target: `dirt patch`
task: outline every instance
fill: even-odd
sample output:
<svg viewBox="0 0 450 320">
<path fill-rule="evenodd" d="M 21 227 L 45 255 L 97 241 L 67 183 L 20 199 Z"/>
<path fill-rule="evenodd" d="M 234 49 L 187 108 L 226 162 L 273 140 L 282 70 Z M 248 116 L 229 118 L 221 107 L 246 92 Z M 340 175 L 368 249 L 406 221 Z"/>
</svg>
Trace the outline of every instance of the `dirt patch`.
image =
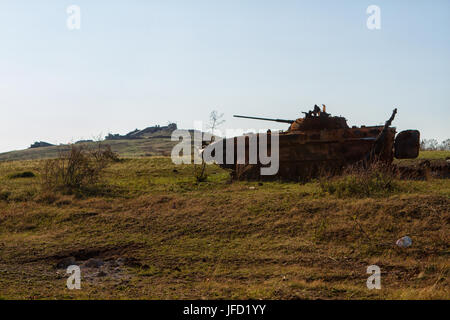
<svg viewBox="0 0 450 320">
<path fill-rule="evenodd" d="M 401 164 L 397 165 L 398 170 L 402 179 L 425 180 L 431 178 L 446 179 L 450 178 L 450 160 L 445 160 L 440 159 L 438 160 L 423 160 L 417 163 L 409 164 Z"/>
<path fill-rule="evenodd" d="M 127 264 L 129 260 L 131 265 L 134 263 L 135 259 L 133 255 L 138 250 L 144 247 L 141 245 L 131 244 L 131 245 L 96 247 L 77 249 L 67 250 L 61 251 L 55 254 L 44 256 L 39 256 L 33 259 L 22 260 L 20 263 L 25 263 L 40 262 L 44 261 L 54 265 L 58 269 L 65 268 L 70 264 L 81 265 L 89 261 L 94 264 L 95 260 L 104 261 L 111 261 L 119 259 L 125 264 Z M 87 267 L 91 267 L 93 265 L 87 265 Z"/>
</svg>

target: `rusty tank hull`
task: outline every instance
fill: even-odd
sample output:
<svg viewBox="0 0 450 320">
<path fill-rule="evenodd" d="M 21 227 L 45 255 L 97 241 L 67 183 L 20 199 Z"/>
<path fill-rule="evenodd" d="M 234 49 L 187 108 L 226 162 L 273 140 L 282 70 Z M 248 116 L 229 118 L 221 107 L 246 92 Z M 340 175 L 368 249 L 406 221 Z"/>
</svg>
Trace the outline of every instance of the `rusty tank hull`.
<svg viewBox="0 0 450 320">
<path fill-rule="evenodd" d="M 274 133 L 270 132 L 227 139 L 223 145 L 223 152 L 224 158 L 221 166 L 232 170 L 232 174 L 235 179 L 260 180 L 271 180 L 280 178 L 290 180 L 303 180 L 313 178 L 325 172 L 333 174 L 339 172 L 345 167 L 359 162 L 380 161 L 392 163 L 394 155 L 398 154 L 410 158 L 418 157 L 420 135 L 418 131 L 412 130 L 399 134 L 400 139 L 396 141 L 396 127 L 390 127 L 397 111 L 395 109 L 393 114 L 384 126 L 365 126 L 348 128 L 345 117 L 332 117 L 325 113 L 315 115 L 307 112 L 305 117 L 291 122 L 289 129 L 284 132 Z M 272 156 L 271 134 L 278 134 L 279 169 L 275 175 L 261 175 L 261 168 L 265 167 L 259 157 L 259 149 L 256 163 L 250 161 L 250 143 L 257 141 L 258 149 L 260 139 L 267 143 L 268 154 Z M 238 160 L 238 139 L 245 140 L 245 159 Z M 234 159 L 226 164 L 227 153 L 232 152 Z M 234 145 L 234 150 L 226 149 L 227 145 Z M 398 150 L 394 150 L 394 145 Z"/>
</svg>

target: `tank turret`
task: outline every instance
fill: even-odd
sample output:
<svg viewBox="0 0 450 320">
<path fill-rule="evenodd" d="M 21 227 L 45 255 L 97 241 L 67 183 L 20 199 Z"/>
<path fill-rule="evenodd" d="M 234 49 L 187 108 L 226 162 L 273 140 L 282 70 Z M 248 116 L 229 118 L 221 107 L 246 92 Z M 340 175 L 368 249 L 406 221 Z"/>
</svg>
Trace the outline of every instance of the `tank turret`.
<svg viewBox="0 0 450 320">
<path fill-rule="evenodd" d="M 234 117 L 258 120 L 270 121 L 291 124 L 287 132 L 298 132 L 312 130 L 335 129 L 342 129 L 349 128 L 347 124 L 346 119 L 342 117 L 333 117 L 328 113 L 326 113 L 326 107 L 324 104 L 322 111 L 316 104 L 313 110 L 306 112 L 301 112 L 305 115 L 303 118 L 299 118 L 295 120 L 290 120 L 267 118 L 254 117 L 246 116 L 234 115 Z"/>
</svg>

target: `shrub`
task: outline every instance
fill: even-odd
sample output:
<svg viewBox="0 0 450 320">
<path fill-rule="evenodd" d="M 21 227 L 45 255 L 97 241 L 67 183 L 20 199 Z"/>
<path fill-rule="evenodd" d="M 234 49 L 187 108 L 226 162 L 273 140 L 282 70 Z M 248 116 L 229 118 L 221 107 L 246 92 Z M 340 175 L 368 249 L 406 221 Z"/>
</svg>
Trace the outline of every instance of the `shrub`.
<svg viewBox="0 0 450 320">
<path fill-rule="evenodd" d="M 83 192 L 95 186 L 99 181 L 106 167 L 112 162 L 118 160 L 117 156 L 112 152 L 109 145 L 99 145 L 98 148 L 93 150 L 87 148 L 81 145 L 72 145 L 68 152 L 61 152 L 57 158 L 45 161 L 42 176 L 42 186 L 45 191 L 59 191 L 70 194 Z"/>
<path fill-rule="evenodd" d="M 400 188 L 396 180 L 395 181 L 396 175 L 394 169 L 390 165 L 380 162 L 375 162 L 365 167 L 358 165 L 352 166 L 344 170 L 341 176 L 333 177 L 321 177 L 319 180 L 321 190 L 330 194 L 333 194 L 339 197 L 356 197 L 385 196 L 393 193 L 399 190 Z"/>
<path fill-rule="evenodd" d="M 31 178 L 35 177 L 35 175 L 34 173 L 29 171 L 24 171 L 26 172 L 21 172 L 12 174 L 8 176 L 10 179 L 27 178 Z"/>
<path fill-rule="evenodd" d="M 207 181 L 208 175 L 206 171 L 206 163 L 203 161 L 201 165 L 198 165 L 194 164 L 193 171 L 194 176 L 196 180 L 198 183 Z"/>
</svg>

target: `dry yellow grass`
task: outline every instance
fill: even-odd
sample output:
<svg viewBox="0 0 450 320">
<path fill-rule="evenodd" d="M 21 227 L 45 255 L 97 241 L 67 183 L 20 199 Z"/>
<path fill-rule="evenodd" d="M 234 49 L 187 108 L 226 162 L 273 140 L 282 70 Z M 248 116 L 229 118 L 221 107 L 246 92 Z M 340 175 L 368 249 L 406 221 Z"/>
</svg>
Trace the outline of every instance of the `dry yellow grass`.
<svg viewBox="0 0 450 320">
<path fill-rule="evenodd" d="M 174 167 L 168 158 L 156 157 L 125 160 L 110 167 L 102 184 L 106 191 L 101 195 L 78 198 L 70 195 L 42 195 L 39 186 L 40 161 L 0 162 L 0 222 L 0 298 L 39 299 L 224 299 L 449 299 L 449 258 L 450 180 L 398 181 L 401 188 L 392 195 L 357 198 L 340 198 L 322 192 L 319 183 L 313 182 L 306 184 L 273 182 L 261 184 L 250 182 L 229 182 L 228 173 L 214 166 L 208 167 L 208 180 L 203 183 L 196 183 L 190 166 Z M 56 266 L 67 257 L 73 257 L 82 270 L 82 289 L 71 291 L 66 288 L 65 268 Z M 382 290 L 366 289 L 366 267 L 372 264 L 380 266 L 382 273 Z M 413 239 L 413 246 L 403 250 L 395 246 L 395 240 L 407 234 Z M 89 268 L 84 265 L 91 258 L 101 259 L 105 264 L 99 268 Z M 10 174 L 32 171 L 37 177 L 10 179 Z"/>
</svg>

